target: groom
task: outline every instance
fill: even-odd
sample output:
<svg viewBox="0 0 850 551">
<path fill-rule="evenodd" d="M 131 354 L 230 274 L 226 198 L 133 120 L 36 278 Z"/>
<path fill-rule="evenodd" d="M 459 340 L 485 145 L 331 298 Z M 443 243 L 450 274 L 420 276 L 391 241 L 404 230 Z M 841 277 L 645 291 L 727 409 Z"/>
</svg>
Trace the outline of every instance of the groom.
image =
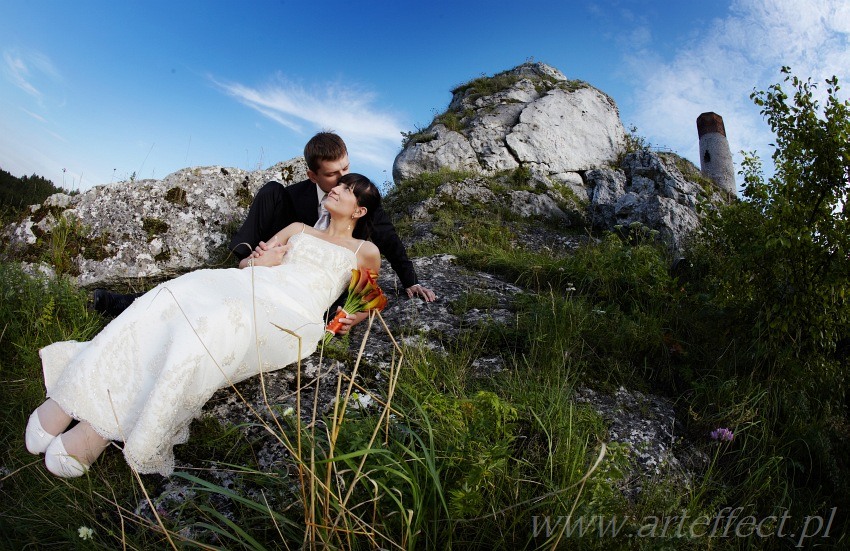
<svg viewBox="0 0 850 551">
<path fill-rule="evenodd" d="M 331 132 L 319 132 L 306 143 L 304 151 L 308 179 L 286 187 L 277 181 L 270 181 L 259 189 L 249 209 L 246 219 L 231 241 L 230 249 L 239 260 L 247 257 L 260 243 L 268 240 L 281 229 L 295 221 L 314 226 L 321 216 L 321 201 L 343 175 L 349 173 L 349 162 L 347 148 L 339 136 Z M 418 283 L 415 271 L 403 245 L 386 213 L 380 207 L 374 214 L 371 238 L 397 274 L 409 297 L 418 296 L 429 303 L 435 299 L 435 293 Z M 127 308 L 138 295 L 124 295 L 97 289 L 94 295 L 94 310 L 115 316 Z M 365 238 L 356 232 L 354 237 Z"/>
</svg>

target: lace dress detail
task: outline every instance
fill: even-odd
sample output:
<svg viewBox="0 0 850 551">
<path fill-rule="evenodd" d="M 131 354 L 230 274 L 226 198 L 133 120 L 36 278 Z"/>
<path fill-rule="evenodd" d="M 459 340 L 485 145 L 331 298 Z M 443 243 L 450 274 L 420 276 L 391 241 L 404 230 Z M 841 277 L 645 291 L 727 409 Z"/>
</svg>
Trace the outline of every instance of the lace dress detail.
<svg viewBox="0 0 850 551">
<path fill-rule="evenodd" d="M 280 266 L 237 269 L 198 270 L 164 283 L 144 294 L 89 342 L 66 341 L 55 343 L 40 350 L 47 394 L 75 419 L 88 421 L 102 437 L 124 442 L 124 455 L 131 466 L 141 473 L 171 474 L 174 468 L 173 445 L 187 441 L 190 423 L 215 391 L 261 372 L 277 370 L 298 361 L 298 338 L 273 326 L 284 327 L 301 337 L 301 359 L 313 353 L 324 332 L 323 314 L 345 288 L 357 263 L 355 252 L 303 232 L 290 237 L 291 246 Z"/>
</svg>

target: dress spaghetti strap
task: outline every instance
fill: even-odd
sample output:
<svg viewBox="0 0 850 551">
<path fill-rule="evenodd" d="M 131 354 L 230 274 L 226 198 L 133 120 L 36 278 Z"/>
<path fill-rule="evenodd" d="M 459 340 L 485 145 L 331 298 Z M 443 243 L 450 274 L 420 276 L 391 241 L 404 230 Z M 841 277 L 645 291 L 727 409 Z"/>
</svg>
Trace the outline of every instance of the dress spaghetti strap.
<svg viewBox="0 0 850 551">
<path fill-rule="evenodd" d="M 356 250 L 354 251 L 355 255 L 357 254 L 365 241 L 366 240 L 361 240 L 360 244 Z"/>
<path fill-rule="evenodd" d="M 304 223 L 302 223 L 302 229 L 300 233 L 304 233 L 304 231 L 306 228 L 306 224 Z"/>
</svg>

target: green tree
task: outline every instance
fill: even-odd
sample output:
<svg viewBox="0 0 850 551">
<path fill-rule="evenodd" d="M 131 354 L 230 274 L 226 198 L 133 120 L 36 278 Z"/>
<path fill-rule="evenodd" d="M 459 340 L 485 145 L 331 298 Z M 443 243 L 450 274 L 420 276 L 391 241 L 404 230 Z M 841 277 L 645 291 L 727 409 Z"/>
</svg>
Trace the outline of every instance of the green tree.
<svg viewBox="0 0 850 551">
<path fill-rule="evenodd" d="M 767 373 L 816 392 L 819 399 L 828 391 L 834 391 L 830 401 L 840 400 L 845 390 L 845 377 L 833 355 L 837 342 L 850 335 L 848 299 L 850 295 L 850 230 L 847 201 L 850 184 L 850 102 L 838 99 L 838 78 L 827 79 L 825 105 L 815 99 L 816 84 L 791 75 L 789 67 L 783 67 L 784 80 L 793 90 L 789 96 L 778 83 L 751 95 L 776 137 L 773 159 L 776 174 L 765 180 L 759 158 L 753 153 L 746 154 L 741 172 L 744 177 L 744 200 L 717 211 L 707 219 L 699 246 L 704 254 L 713 258 L 713 298 L 730 314 L 740 337 L 749 336 L 756 361 Z"/>
<path fill-rule="evenodd" d="M 685 282 L 691 304 L 690 334 L 707 357 L 694 369 L 695 388 L 702 389 L 704 403 L 713 404 L 718 417 L 736 418 L 740 431 L 737 445 L 747 450 L 752 464 L 767 469 L 744 467 L 728 475 L 751 496 L 761 493 L 764 503 L 782 502 L 812 508 L 826 500 L 845 506 L 850 503 L 847 397 L 847 359 L 836 353 L 837 345 L 850 335 L 850 231 L 847 206 L 850 172 L 850 102 L 840 100 L 837 78 L 827 79 L 823 95 L 815 83 L 792 76 L 789 68 L 783 67 L 784 81 L 751 95 L 775 135 L 773 158 L 775 173 L 766 179 L 756 153 L 745 154 L 741 172 L 744 178 L 743 199 L 709 213 L 691 251 L 693 281 Z M 749 396 L 744 403 L 729 399 L 730 388 Z"/>
<path fill-rule="evenodd" d="M 4 224 L 12 221 L 26 211 L 29 205 L 40 204 L 49 196 L 56 193 L 70 193 L 61 187 L 56 187 L 51 181 L 35 174 L 18 178 L 4 170 L 0 169 L 0 218 Z"/>
</svg>

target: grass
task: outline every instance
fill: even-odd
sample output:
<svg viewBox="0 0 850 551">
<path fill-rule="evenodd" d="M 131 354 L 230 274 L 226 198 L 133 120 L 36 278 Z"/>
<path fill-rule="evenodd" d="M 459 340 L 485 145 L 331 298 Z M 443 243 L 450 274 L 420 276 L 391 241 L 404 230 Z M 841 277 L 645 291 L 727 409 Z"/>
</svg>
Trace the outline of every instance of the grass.
<svg viewBox="0 0 850 551">
<path fill-rule="evenodd" d="M 395 362 L 387 369 L 370 365 L 346 348 L 325 352 L 347 364 L 344 373 L 327 373 L 337 384 L 337 408 L 325 417 L 306 399 L 289 411 L 273 403 L 271 423 L 254 422 L 266 436 L 282 442 L 289 455 L 284 464 L 262 469 L 256 459 L 257 444 L 237 428 L 206 419 L 195 422 L 189 443 L 176 449 L 181 458 L 195 466 L 215 462 L 219 467 L 179 473 L 170 479 L 133 475 L 118 453 L 108 452 L 89 477 L 68 481 L 54 479 L 23 448 L 22 435 L 27 415 L 43 398 L 37 349 L 56 340 L 89 339 L 103 322 L 86 310 L 86 296 L 63 279 L 32 279 L 11 263 L 0 263 L 0 337 L 3 471 L 0 475 L 0 547 L 4 548 L 265 549 L 291 548 L 482 549 L 782 548 L 796 543 L 787 538 L 640 537 L 648 518 L 716 516 L 724 507 L 741 507 L 758 519 L 789 514 L 788 529 L 799 532 L 806 515 L 823 515 L 838 506 L 830 538 L 808 542 L 838 549 L 846 544 L 847 479 L 841 458 L 846 452 L 847 418 L 843 411 L 822 413 L 804 402 L 817 396 L 786 385 L 780 368 L 752 370 L 754 344 L 728 329 L 723 309 L 713 303 L 698 274 L 670 275 L 670 257 L 642 227 L 596 237 L 572 254 L 541 253 L 517 247 L 511 231 L 522 232 L 522 224 L 505 213 L 463 217 L 462 209 L 448 205 L 433 222 L 440 252 L 451 252 L 469 268 L 485 270 L 528 290 L 515 301 L 512 324 L 464 328 L 458 340 L 445 340 L 440 351 L 406 344 L 395 349 Z M 685 436 L 707 461 L 690 484 L 666 473 L 637 479 L 630 466 L 638 451 L 610 441 L 609 428 L 598 412 L 575 401 L 575 389 L 586 386 L 605 393 L 621 386 L 666 395 L 677 403 Z M 624 522 L 619 536 L 577 538 L 557 518 L 619 518 Z M 409 182 L 388 199 L 397 213 L 458 174 L 440 174 Z M 471 288 L 450 306 L 455 314 L 494 307 L 493 298 Z M 369 408 L 351 407 L 363 390 L 354 383 L 377 374 L 384 383 Z M 484 378 L 475 370 L 476 359 L 498 353 L 507 368 Z M 712 442 L 707 433 L 720 426 L 735 430 L 733 442 Z M 76 532 L 82 525 L 94 529 L 93 540 L 82 540 Z M 295 382 L 295 396 L 310 395 L 305 381 Z M 773 373 L 767 380 L 751 373 Z"/>
<path fill-rule="evenodd" d="M 480 97 L 493 95 L 509 88 L 519 81 L 521 77 L 506 71 L 492 76 L 483 76 L 472 80 L 457 87 L 451 91 L 453 95 L 458 94 L 466 94 L 470 100 Z"/>
<path fill-rule="evenodd" d="M 463 98 L 467 107 L 463 109 L 456 107 L 436 115 L 427 129 L 418 129 L 414 132 L 403 133 L 402 148 L 412 144 L 427 142 L 436 138 L 435 134 L 427 130 L 438 124 L 443 124 L 449 131 L 462 132 L 466 130 L 475 114 L 475 109 L 469 106 L 478 98 L 491 96 L 509 89 L 525 78 L 515 74 L 511 70 L 498 73 L 491 76 L 483 75 L 462 84 L 451 90 L 453 96 Z M 530 77 L 538 94 L 542 95 L 553 89 L 561 89 L 569 93 L 590 86 L 586 82 L 579 80 L 559 80 L 546 74 Z M 503 103 L 512 103 L 519 100 L 513 99 L 504 99 Z M 612 105 L 614 101 L 608 98 Z"/>
<path fill-rule="evenodd" d="M 102 325 L 100 317 L 86 310 L 86 296 L 64 279 L 39 279 L 28 276 L 13 264 L 1 263 L 0 280 L 2 284 L 2 335 L 0 339 L 0 403 L 4 404 L 0 427 L 3 473 L 0 479 L 2 510 L 0 517 L 0 548 L 19 549 L 28 546 L 66 545 L 77 540 L 75 531 L 81 525 L 95 526 L 100 534 L 122 529 L 121 522 L 116 522 L 118 507 L 133 501 L 138 492 L 131 479 L 125 463 L 114 456 L 106 458 L 101 475 L 68 482 L 51 477 L 23 448 L 23 428 L 30 413 L 44 398 L 37 350 L 55 340 L 90 339 Z M 158 541 L 154 533 L 142 535 L 144 541 Z M 136 537 L 126 536 L 133 542 Z"/>
</svg>

